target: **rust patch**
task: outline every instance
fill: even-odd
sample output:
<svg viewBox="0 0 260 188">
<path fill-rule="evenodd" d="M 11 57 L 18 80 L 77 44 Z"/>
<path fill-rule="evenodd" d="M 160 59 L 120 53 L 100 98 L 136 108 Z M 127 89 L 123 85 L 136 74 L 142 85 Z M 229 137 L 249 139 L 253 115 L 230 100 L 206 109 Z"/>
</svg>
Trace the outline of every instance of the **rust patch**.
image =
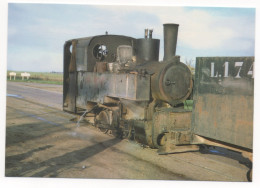
<svg viewBox="0 0 260 188">
<path fill-rule="evenodd" d="M 221 95 L 209 94 L 205 94 L 198 97 L 194 113 L 195 121 L 194 127 L 195 133 L 211 138 L 226 142 L 237 145 L 245 147 L 252 147 L 253 127 L 253 96 L 225 96 Z M 249 105 L 252 108 L 248 108 Z M 206 102 L 204 102 L 206 98 Z"/>
</svg>

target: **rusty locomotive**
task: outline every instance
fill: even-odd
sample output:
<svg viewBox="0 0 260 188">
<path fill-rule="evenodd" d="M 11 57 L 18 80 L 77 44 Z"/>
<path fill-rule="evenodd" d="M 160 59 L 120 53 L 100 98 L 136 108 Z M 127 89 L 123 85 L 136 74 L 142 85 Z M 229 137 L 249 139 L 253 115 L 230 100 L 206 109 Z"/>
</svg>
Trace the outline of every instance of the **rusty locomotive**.
<svg viewBox="0 0 260 188">
<path fill-rule="evenodd" d="M 152 37 L 153 30 L 145 29 L 144 38 L 138 39 L 126 36 L 108 34 L 90 37 L 74 39 L 66 41 L 64 47 L 64 75 L 63 98 L 63 110 L 84 117 L 91 123 L 105 133 L 110 133 L 120 137 L 134 139 L 153 148 L 157 148 L 160 154 L 196 150 L 198 144 L 206 144 L 223 147 L 241 152 L 252 161 L 253 137 L 253 102 L 254 82 L 253 69 L 254 57 L 196 57 L 196 63 L 195 76 L 193 76 L 188 66 L 180 61 L 180 56 L 175 56 L 179 24 L 164 24 L 164 54 L 163 61 L 159 61 L 159 52 L 160 40 Z"/>
</svg>

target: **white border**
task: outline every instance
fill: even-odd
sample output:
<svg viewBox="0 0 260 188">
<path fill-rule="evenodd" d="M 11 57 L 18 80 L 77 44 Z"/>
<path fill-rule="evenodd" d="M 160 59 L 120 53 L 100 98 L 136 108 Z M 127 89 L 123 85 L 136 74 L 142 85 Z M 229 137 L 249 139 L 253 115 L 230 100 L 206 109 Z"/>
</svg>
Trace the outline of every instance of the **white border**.
<svg viewBox="0 0 260 188">
<path fill-rule="evenodd" d="M 8 3 L 43 3 L 66 4 L 80 4 L 111 5 L 129 5 L 162 6 L 189 6 L 212 7 L 231 7 L 252 8 L 256 8 L 256 33 L 260 33 L 259 26 L 259 5 L 256 0 L 179 0 L 131 0 L 124 1 L 120 0 L 74 0 L 76 1 L 68 0 L 40 0 L 28 1 L 18 0 L 14 1 L 8 0 L 2 0 L 0 3 L 0 50 L 0 80 L 1 84 L 0 95 L 0 117 L 1 121 L 0 129 L 0 151 L 0 183 L 1 187 L 24 187 L 28 188 L 33 187 L 84 187 L 121 187 L 154 187 L 162 186 L 165 187 L 171 187 L 175 186 L 188 187 L 192 186 L 207 187 L 231 186 L 238 187 L 257 187 L 260 182 L 259 163 L 260 162 L 259 147 L 260 143 L 258 138 L 260 131 L 258 126 L 259 124 L 259 90 L 260 92 L 259 83 L 259 58 L 257 52 L 259 52 L 259 36 L 256 34 L 255 61 L 256 74 L 255 79 L 255 95 L 254 144 L 254 175 L 253 173 L 254 183 L 237 183 L 215 182 L 165 181 L 158 181 L 122 180 L 91 180 L 83 179 L 35 178 L 4 178 L 4 174 L 5 166 L 4 162 L 5 156 L 5 126 L 6 96 L 6 72 L 7 50 L 7 34 L 8 12 Z"/>
</svg>

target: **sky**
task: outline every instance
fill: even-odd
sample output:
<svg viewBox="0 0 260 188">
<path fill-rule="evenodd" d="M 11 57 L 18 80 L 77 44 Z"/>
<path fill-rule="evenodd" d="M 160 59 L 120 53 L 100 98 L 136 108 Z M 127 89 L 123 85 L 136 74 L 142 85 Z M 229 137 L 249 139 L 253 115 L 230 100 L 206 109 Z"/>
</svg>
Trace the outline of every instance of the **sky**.
<svg viewBox="0 0 260 188">
<path fill-rule="evenodd" d="M 153 38 L 160 39 L 160 60 L 163 60 L 163 23 L 174 23 L 179 24 L 179 29 L 176 56 L 180 54 L 182 61 L 193 59 L 200 56 L 254 56 L 255 48 L 255 8 L 191 7 L 193 6 L 132 6 L 104 5 L 47 4 L 17 3 L 8 3 L 8 28 L 7 69 L 17 71 L 51 72 L 52 71 L 61 72 L 63 69 L 63 45 L 65 41 L 70 39 L 105 34 L 105 30 L 110 34 L 124 35 L 136 38 L 143 38 L 145 28 L 150 28 L 154 30 L 153 34 Z"/>
</svg>

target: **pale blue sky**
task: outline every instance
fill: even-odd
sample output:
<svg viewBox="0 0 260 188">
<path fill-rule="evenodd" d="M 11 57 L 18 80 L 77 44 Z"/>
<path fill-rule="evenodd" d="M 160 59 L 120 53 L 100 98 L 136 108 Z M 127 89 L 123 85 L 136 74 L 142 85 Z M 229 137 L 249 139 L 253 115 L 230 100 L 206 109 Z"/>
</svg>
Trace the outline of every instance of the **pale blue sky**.
<svg viewBox="0 0 260 188">
<path fill-rule="evenodd" d="M 144 33 L 144 28 L 154 28 L 154 38 L 161 39 L 160 49 L 160 60 L 163 56 L 163 23 L 175 23 L 179 24 L 179 34 L 176 54 L 184 58 L 194 58 L 198 56 L 254 56 L 255 26 L 255 8 L 248 8 L 184 7 L 170 7 L 114 6 L 77 5 L 47 4 L 42 4 L 10 3 L 8 7 L 8 45 L 7 68 L 9 70 L 34 71 L 38 72 L 45 71 L 63 71 L 63 45 L 65 41 L 69 39 L 103 34 L 107 31 L 111 34 L 125 35 L 137 38 L 142 38 Z"/>
</svg>

